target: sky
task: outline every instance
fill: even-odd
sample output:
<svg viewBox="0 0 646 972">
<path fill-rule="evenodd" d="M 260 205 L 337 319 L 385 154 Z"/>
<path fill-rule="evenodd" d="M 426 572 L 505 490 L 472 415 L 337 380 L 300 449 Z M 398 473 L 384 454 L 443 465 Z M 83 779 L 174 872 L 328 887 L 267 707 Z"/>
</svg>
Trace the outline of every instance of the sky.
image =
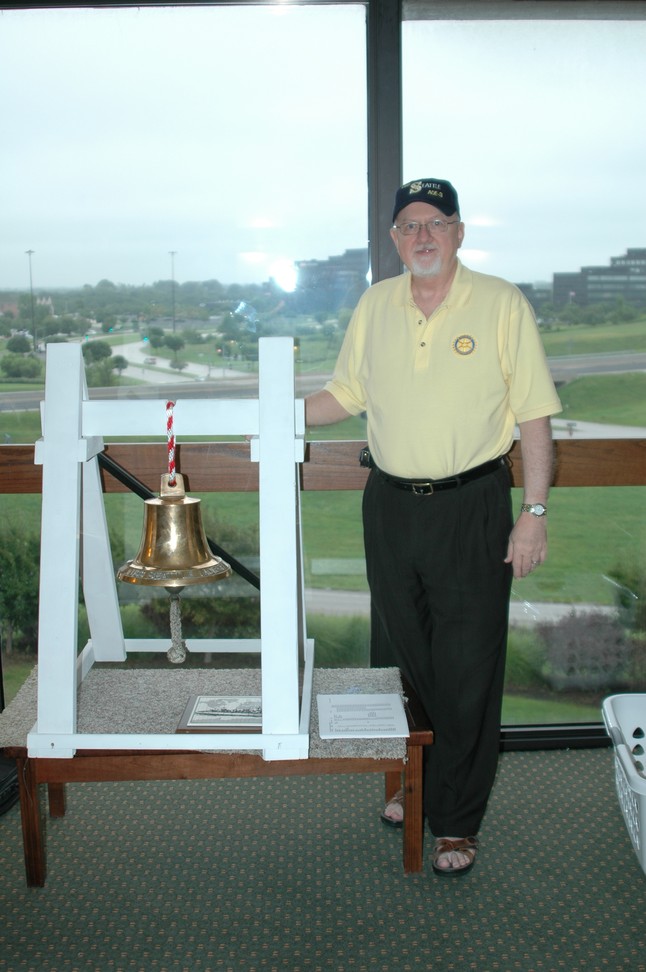
<svg viewBox="0 0 646 972">
<path fill-rule="evenodd" d="M 365 25 L 362 5 L 308 7 L 266 6 L 0 11 L 0 289 L 29 288 L 29 249 L 34 289 L 95 285 L 101 278 L 125 284 L 215 279 L 227 284 L 279 280 L 295 260 L 326 258 L 367 244 Z M 459 191 L 466 232 L 464 263 L 518 282 L 550 280 L 553 272 L 607 263 L 630 247 L 646 247 L 646 132 L 639 107 L 646 103 L 646 22 L 441 22 L 404 23 L 404 180 L 432 176 L 450 179 Z"/>
<path fill-rule="evenodd" d="M 646 98 L 646 21 L 490 21 L 484 22 L 411 22 L 404 24 L 404 178 L 413 178 L 432 155 L 434 166 L 459 188 L 470 265 L 480 270 L 508 277 L 515 282 L 550 280 L 553 272 L 579 270 L 580 266 L 608 265 L 610 257 L 624 254 L 627 247 L 646 248 L 646 127 L 642 121 Z"/>
</svg>

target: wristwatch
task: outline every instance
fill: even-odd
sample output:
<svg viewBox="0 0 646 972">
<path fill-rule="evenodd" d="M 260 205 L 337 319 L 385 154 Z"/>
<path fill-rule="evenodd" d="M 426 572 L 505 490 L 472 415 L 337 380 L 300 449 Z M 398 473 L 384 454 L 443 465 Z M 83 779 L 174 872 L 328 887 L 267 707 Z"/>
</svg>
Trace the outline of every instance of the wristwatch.
<svg viewBox="0 0 646 972">
<path fill-rule="evenodd" d="M 523 503 L 520 508 L 521 512 L 525 512 L 533 514 L 534 516 L 541 517 L 547 515 L 547 509 L 544 505 L 539 503 L 533 504 L 529 504 Z"/>
</svg>

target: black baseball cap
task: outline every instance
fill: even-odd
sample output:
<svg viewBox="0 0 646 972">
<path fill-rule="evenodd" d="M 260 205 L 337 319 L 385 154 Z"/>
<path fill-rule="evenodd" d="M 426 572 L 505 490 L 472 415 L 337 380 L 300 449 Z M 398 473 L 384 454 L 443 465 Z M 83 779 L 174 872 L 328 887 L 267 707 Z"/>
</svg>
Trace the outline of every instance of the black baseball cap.
<svg viewBox="0 0 646 972">
<path fill-rule="evenodd" d="M 425 202 L 435 207 L 448 216 L 459 213 L 458 197 L 455 189 L 449 182 L 436 179 L 423 179 L 409 182 L 398 189 L 396 194 L 393 215 L 393 223 L 401 210 L 411 203 L 416 202 Z"/>
</svg>

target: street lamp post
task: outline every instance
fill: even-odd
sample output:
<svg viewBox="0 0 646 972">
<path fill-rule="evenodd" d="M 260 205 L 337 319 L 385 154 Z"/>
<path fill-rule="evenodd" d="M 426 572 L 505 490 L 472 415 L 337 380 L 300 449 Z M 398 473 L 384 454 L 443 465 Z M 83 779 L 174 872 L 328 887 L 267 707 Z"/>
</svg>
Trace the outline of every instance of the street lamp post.
<svg viewBox="0 0 646 972">
<path fill-rule="evenodd" d="M 172 313 L 172 317 L 173 333 L 175 333 L 176 327 L 175 291 L 174 257 L 175 257 L 177 251 L 168 251 L 171 258 L 171 291 Z"/>
<path fill-rule="evenodd" d="M 25 253 L 28 255 L 29 265 L 30 297 L 32 334 L 34 353 L 37 349 L 37 342 L 35 320 L 33 285 L 32 272 L 32 256 L 35 251 L 30 249 Z"/>
</svg>

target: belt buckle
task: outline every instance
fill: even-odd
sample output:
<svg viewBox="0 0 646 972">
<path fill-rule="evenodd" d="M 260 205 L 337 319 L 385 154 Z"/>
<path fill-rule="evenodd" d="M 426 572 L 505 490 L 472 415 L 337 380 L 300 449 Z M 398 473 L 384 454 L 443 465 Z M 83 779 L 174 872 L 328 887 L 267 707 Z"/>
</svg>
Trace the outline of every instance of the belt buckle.
<svg viewBox="0 0 646 972">
<path fill-rule="evenodd" d="M 427 482 L 425 483 L 411 483 L 412 491 L 414 494 L 421 495 L 431 495 L 433 492 L 433 486 L 431 482 Z"/>
</svg>

